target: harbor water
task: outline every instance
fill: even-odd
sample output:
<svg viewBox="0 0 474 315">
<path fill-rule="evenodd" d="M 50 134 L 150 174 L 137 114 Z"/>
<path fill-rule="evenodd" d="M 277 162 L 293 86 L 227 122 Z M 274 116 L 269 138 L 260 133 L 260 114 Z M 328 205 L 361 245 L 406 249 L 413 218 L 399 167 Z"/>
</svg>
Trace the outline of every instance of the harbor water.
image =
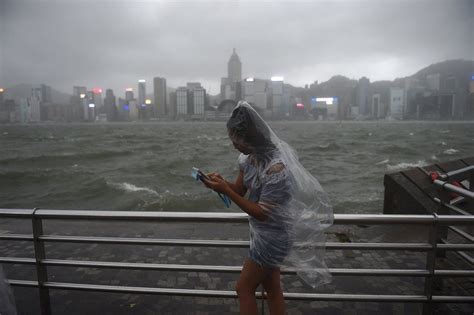
<svg viewBox="0 0 474 315">
<path fill-rule="evenodd" d="M 217 195 L 189 176 L 193 166 L 203 170 L 220 172 L 227 180 L 233 180 L 238 172 L 237 163 L 238 153 L 228 139 L 224 122 L 152 122 L 142 123 L 0 125 L 0 208 L 88 209 L 164 211 L 240 211 L 234 205 L 227 210 Z M 336 213 L 381 213 L 383 204 L 383 176 L 388 172 L 394 172 L 407 168 L 427 165 L 474 155 L 474 122 L 324 122 L 307 121 L 303 122 L 271 122 L 276 133 L 297 151 L 301 162 L 321 183 L 331 198 Z"/>
</svg>

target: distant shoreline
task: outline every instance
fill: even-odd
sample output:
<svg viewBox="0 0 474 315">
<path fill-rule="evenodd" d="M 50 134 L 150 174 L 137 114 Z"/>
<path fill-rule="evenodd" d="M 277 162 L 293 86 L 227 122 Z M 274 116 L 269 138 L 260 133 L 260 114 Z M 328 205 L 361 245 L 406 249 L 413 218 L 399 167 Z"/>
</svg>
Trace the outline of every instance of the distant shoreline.
<svg viewBox="0 0 474 315">
<path fill-rule="evenodd" d="M 269 124 L 280 123 L 294 123 L 301 124 L 299 123 L 314 124 L 411 124 L 415 123 L 420 124 L 474 124 L 474 120 L 324 120 L 320 121 L 316 120 L 268 120 Z M 148 125 L 171 124 L 207 124 L 211 123 L 216 124 L 222 124 L 226 122 L 223 120 L 208 120 L 204 121 L 148 121 L 126 122 L 57 122 L 51 121 L 47 122 L 31 123 L 24 124 L 20 123 L 4 123 L 0 124 L 0 127 L 5 126 L 40 126 L 63 125 L 80 125 L 89 126 L 112 125 Z"/>
</svg>

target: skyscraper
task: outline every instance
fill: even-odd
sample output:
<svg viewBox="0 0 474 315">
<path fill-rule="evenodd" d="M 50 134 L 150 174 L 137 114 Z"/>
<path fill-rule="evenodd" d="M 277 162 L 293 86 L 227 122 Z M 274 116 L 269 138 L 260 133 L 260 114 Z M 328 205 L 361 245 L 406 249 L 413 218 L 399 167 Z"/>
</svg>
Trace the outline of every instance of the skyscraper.
<svg viewBox="0 0 474 315">
<path fill-rule="evenodd" d="M 51 87 L 47 85 L 43 84 L 41 84 L 40 89 L 41 87 L 42 101 L 42 102 L 47 103 L 51 103 L 52 101 L 52 94 Z"/>
<path fill-rule="evenodd" d="M 125 94 L 125 100 L 128 102 L 134 99 L 134 95 L 133 90 L 132 88 L 127 88 Z"/>
<path fill-rule="evenodd" d="M 194 87 L 190 92 L 191 98 L 192 106 L 192 113 L 195 115 L 202 115 L 204 114 L 206 98 L 206 90 L 200 86 L 200 83 L 199 86 Z"/>
<path fill-rule="evenodd" d="M 170 114 L 168 109 L 167 98 L 167 91 L 166 78 L 156 77 L 153 79 L 154 97 L 154 116 L 157 117 L 162 117 Z"/>
<path fill-rule="evenodd" d="M 104 101 L 105 112 L 107 116 L 107 121 L 116 121 L 118 117 L 117 112 L 116 103 L 116 99 L 111 89 L 107 89 L 106 91 L 106 95 Z"/>
<path fill-rule="evenodd" d="M 178 88 L 176 92 L 177 96 L 177 115 L 187 115 L 188 113 L 188 99 L 187 94 L 188 96 L 188 91 L 186 87 L 178 87 Z"/>
<path fill-rule="evenodd" d="M 236 52 L 235 47 L 231 56 L 228 62 L 228 77 L 231 84 L 233 84 L 237 82 L 240 82 L 242 78 L 242 65 L 239 57 Z"/>
<path fill-rule="evenodd" d="M 359 114 L 362 115 L 369 115 L 370 113 L 370 94 L 369 96 L 370 90 L 370 81 L 367 77 L 362 77 L 361 80 L 360 78 L 356 87 L 356 104 L 359 108 Z"/>
<path fill-rule="evenodd" d="M 242 80 L 242 64 L 239 57 L 236 52 L 235 47 L 231 56 L 228 62 L 227 77 L 225 78 L 221 78 L 221 100 L 230 99 L 235 99 L 236 97 L 237 83 Z"/>
<path fill-rule="evenodd" d="M 145 105 L 146 93 L 146 81 L 142 79 L 138 81 L 138 105 L 140 106 Z"/>
</svg>

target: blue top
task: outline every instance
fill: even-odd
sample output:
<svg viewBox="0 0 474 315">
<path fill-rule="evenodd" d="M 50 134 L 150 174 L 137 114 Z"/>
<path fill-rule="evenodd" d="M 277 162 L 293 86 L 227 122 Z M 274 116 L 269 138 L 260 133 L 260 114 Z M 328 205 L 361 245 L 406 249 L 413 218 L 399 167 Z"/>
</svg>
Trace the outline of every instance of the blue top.
<svg viewBox="0 0 474 315">
<path fill-rule="evenodd" d="M 290 246 L 290 228 L 293 222 L 289 208 L 289 203 L 292 198 L 292 182 L 287 169 L 283 162 L 279 157 L 275 157 L 271 160 L 266 162 L 258 161 L 253 155 L 239 155 L 239 167 L 243 174 L 243 182 L 249 193 L 248 200 L 258 203 L 265 212 L 267 218 L 263 222 L 249 216 L 250 234 L 250 257 L 262 266 L 271 266 L 280 265 L 288 253 Z"/>
</svg>

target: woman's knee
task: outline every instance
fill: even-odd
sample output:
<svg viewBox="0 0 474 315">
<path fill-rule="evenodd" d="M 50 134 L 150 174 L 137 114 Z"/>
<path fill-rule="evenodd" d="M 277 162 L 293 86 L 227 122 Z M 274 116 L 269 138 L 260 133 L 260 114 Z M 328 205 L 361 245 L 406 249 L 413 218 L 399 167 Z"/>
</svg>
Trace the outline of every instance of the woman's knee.
<svg viewBox="0 0 474 315">
<path fill-rule="evenodd" d="M 255 295 L 255 291 L 251 286 L 247 285 L 243 282 L 242 281 L 238 281 L 235 287 L 235 290 L 238 296 L 240 297 L 252 295 L 254 296 Z"/>
<path fill-rule="evenodd" d="M 262 283 L 263 286 L 268 295 L 280 294 L 281 290 L 280 276 L 279 271 L 275 271 L 271 273 L 270 273 L 268 277 L 266 277 Z"/>
</svg>

